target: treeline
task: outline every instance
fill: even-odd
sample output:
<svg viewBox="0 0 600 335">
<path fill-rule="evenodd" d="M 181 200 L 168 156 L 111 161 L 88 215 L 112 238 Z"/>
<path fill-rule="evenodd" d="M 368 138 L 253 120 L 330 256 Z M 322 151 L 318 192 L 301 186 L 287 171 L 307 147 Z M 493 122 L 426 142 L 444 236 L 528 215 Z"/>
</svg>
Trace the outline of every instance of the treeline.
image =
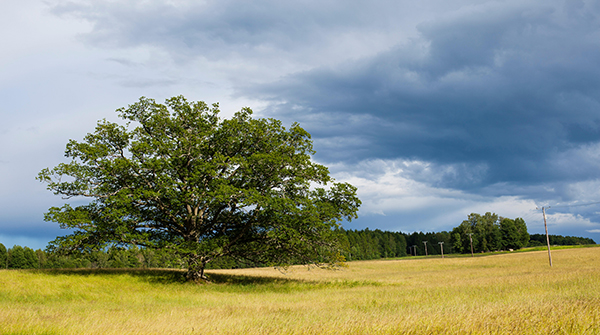
<svg viewBox="0 0 600 335">
<path fill-rule="evenodd" d="M 439 242 L 443 242 L 444 254 L 452 253 L 451 237 L 449 232 L 431 232 L 427 233 L 417 232 L 410 234 L 399 232 L 395 232 L 376 230 L 369 230 L 368 228 L 364 230 L 341 230 L 342 235 L 341 239 L 342 243 L 343 255 L 348 261 L 357 260 L 368 260 L 384 258 L 404 257 L 410 255 L 440 255 L 442 246 Z"/>
<path fill-rule="evenodd" d="M 134 247 L 125 248 L 116 246 L 106 248 L 102 250 L 90 252 L 76 252 L 69 254 L 63 254 L 39 249 L 35 250 L 17 245 L 8 249 L 0 242 L 0 268 L 17 269 L 29 269 L 76 268 L 166 268 L 185 269 L 187 265 L 184 260 L 173 252 L 166 250 L 156 250 Z M 208 263 L 207 269 L 218 269 L 247 268 L 261 266 L 266 266 L 266 264 L 258 264 L 240 260 L 236 261 L 226 257 Z"/>
<path fill-rule="evenodd" d="M 406 236 L 409 255 L 419 256 L 420 255 L 441 255 L 443 247 L 443 254 L 449 254 L 454 253 L 451 241 L 451 232 L 443 231 L 441 232 L 427 232 L 429 233 L 416 232 Z"/>
<path fill-rule="evenodd" d="M 341 230 L 342 236 L 343 254 L 347 260 L 368 260 L 381 258 L 428 255 L 440 255 L 443 247 L 443 254 L 478 252 L 476 253 L 505 250 L 515 250 L 529 245 L 530 238 L 525 221 L 521 218 L 512 219 L 501 217 L 494 213 L 487 212 L 483 215 L 472 213 L 459 225 L 450 232 L 445 231 L 424 233 L 418 232 L 410 234 L 377 230 Z M 572 243 L 571 239 L 566 238 L 555 238 L 553 244 L 561 244 L 567 242 L 571 244 L 595 244 L 594 240 L 579 238 L 579 243 Z"/>
<path fill-rule="evenodd" d="M 579 245 L 596 244 L 594 240 L 590 238 L 578 237 L 571 236 L 549 235 L 549 240 L 551 245 Z M 545 234 L 531 234 L 530 237 L 529 246 L 537 246 L 546 245 L 547 243 Z"/>
<path fill-rule="evenodd" d="M 480 252 L 515 249 L 527 246 L 546 245 L 546 236 L 542 234 L 528 234 L 525 222 L 519 218 L 512 220 L 489 213 L 482 215 L 473 213 L 457 227 L 450 232 L 445 231 L 425 233 L 421 232 L 407 233 L 376 230 L 348 230 L 340 229 L 340 240 L 342 248 L 342 254 L 348 261 L 403 257 L 407 256 L 440 255 L 443 247 L 443 254 L 471 252 L 471 237 L 473 242 L 473 252 Z M 0 269 L 67 268 L 186 268 L 185 261 L 172 252 L 164 250 L 154 250 L 134 247 L 126 248 L 114 246 L 103 250 L 85 253 L 75 253 L 66 255 L 39 249 L 35 250 L 17 245 L 9 249 L 0 243 Z M 246 262 L 229 258 L 223 258 L 209 263 L 207 268 L 214 269 L 247 268 L 267 265 Z M 596 244 L 593 239 L 580 237 L 549 235 L 551 245 L 573 245 Z"/>
<path fill-rule="evenodd" d="M 356 230 L 340 230 L 340 238 L 344 257 L 349 261 L 356 260 L 367 260 L 392 257 L 402 257 L 407 255 L 406 249 L 407 243 L 404 234 L 397 232 L 393 232 L 377 230 L 369 230 L 368 228 L 360 231 Z"/>
<path fill-rule="evenodd" d="M 172 253 L 158 250 L 142 249 L 136 247 L 126 248 L 112 247 L 105 250 L 86 253 L 74 253 L 66 255 L 50 252 L 39 249 L 35 251 L 27 247 L 22 247 L 17 245 L 12 248 L 8 249 L 0 242 L 0 268 L 18 269 L 47 268 L 183 268 L 185 265 L 181 259 Z"/>
<path fill-rule="evenodd" d="M 118 247 L 111 247 L 104 250 L 89 252 L 78 252 L 67 255 L 39 249 L 35 251 L 27 247 L 15 246 L 7 250 L 4 245 L 0 244 L 0 268 L 19 269 L 48 268 L 186 268 L 185 261 L 173 253 L 162 250 L 153 250 L 135 247 L 126 248 Z M 366 260 L 397 257 L 403 257 L 415 253 L 419 255 L 426 253 L 421 249 L 415 250 L 407 246 L 407 241 L 413 244 L 428 239 L 432 241 L 436 240 L 436 236 L 443 233 L 415 233 L 410 235 L 402 233 L 377 230 L 340 230 L 340 240 L 342 247 L 342 253 L 348 261 L 357 260 Z M 225 257 L 208 263 L 207 268 L 215 269 L 224 268 L 245 268 L 267 265 L 246 262 Z M 429 254 L 437 254 L 435 250 L 429 247 Z"/>
</svg>

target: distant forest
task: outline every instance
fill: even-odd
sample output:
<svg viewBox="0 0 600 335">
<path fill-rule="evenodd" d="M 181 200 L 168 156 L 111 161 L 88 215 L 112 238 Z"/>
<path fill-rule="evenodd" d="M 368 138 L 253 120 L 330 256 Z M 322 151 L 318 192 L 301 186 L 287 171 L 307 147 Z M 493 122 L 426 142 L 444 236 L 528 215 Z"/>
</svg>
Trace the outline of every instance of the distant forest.
<svg viewBox="0 0 600 335">
<path fill-rule="evenodd" d="M 165 251 L 136 248 L 111 247 L 101 251 L 63 255 L 40 249 L 36 250 L 16 245 L 9 249 L 0 243 L 0 269 L 5 268 L 13 269 L 48 268 L 186 268 L 184 261 L 172 253 Z M 456 250 L 460 243 L 455 233 L 445 231 L 425 233 L 417 232 L 411 234 L 367 229 L 362 230 L 346 230 L 340 229 L 340 238 L 343 249 L 342 253 L 347 261 L 405 257 L 409 256 L 440 255 L 442 246 L 444 254 L 467 253 L 471 250 Z M 259 264 L 224 258 L 209 263 L 209 268 L 215 269 L 222 268 L 241 268 L 261 266 L 266 266 L 270 264 Z M 573 245 L 596 244 L 594 240 L 588 238 L 568 236 L 550 235 L 550 244 L 555 245 Z M 528 246 L 535 246 L 546 245 L 546 236 L 542 234 L 530 234 Z M 501 241 L 486 241 L 487 245 L 503 245 Z M 502 237 L 501 232 L 495 236 Z"/>
<path fill-rule="evenodd" d="M 574 245 L 597 244 L 594 240 L 590 238 L 577 237 L 571 236 L 549 235 L 549 240 L 551 245 Z M 530 240 L 528 246 L 539 246 L 546 245 L 547 243 L 545 234 L 530 234 Z"/>
</svg>

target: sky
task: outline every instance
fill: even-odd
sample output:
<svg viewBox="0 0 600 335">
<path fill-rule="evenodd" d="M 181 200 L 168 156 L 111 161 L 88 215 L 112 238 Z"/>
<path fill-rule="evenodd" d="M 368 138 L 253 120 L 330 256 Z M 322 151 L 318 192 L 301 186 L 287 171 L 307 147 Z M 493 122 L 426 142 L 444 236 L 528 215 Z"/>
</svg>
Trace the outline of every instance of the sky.
<svg viewBox="0 0 600 335">
<path fill-rule="evenodd" d="M 493 212 L 506 218 L 524 217 L 530 233 L 545 233 L 541 207 L 546 207 L 549 234 L 590 237 L 600 244 L 600 1 L 512 0 L 433 0 L 407 1 L 301 0 L 292 2 L 271 0 L 119 1 L 2 0 L 0 18 L 0 243 L 42 248 L 58 236 L 69 233 L 42 219 L 49 207 L 81 202 L 77 199 L 63 200 L 35 179 L 40 170 L 65 162 L 64 149 L 69 139 L 81 140 L 100 119 L 119 121 L 115 110 L 136 102 L 142 95 L 161 102 L 174 95 L 219 104 L 224 118 L 247 106 L 253 109 L 256 117 L 275 117 L 289 126 L 296 121 L 313 136 L 316 162 L 326 165 L 335 179 L 356 185 L 362 202 L 358 219 L 343 224 L 346 229 L 376 229 L 407 232 L 449 231 L 473 213 Z"/>
</svg>

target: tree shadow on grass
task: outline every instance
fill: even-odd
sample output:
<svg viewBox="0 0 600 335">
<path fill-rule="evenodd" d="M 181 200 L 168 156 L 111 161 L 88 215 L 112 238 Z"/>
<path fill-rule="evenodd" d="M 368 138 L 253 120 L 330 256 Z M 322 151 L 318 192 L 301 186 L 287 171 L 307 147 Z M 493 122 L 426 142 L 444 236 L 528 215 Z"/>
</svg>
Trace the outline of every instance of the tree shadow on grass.
<svg viewBox="0 0 600 335">
<path fill-rule="evenodd" d="M 174 269 L 143 269 L 121 268 L 85 269 L 78 269 L 56 269 L 30 270 L 36 272 L 54 275 L 84 276 L 119 276 L 126 275 L 134 277 L 146 282 L 164 284 L 193 284 L 185 279 L 186 270 Z M 208 273 L 209 282 L 200 282 L 196 284 L 218 284 L 234 286 L 263 286 L 268 287 L 285 286 L 291 284 L 315 284 L 312 282 L 296 279 L 284 278 L 268 277 L 226 274 Z"/>
<path fill-rule="evenodd" d="M 178 269 L 152 269 L 118 268 L 103 268 L 99 269 L 79 268 L 74 269 L 53 269 L 33 270 L 37 272 L 53 275 L 58 275 L 81 276 L 85 277 L 90 276 L 119 276 L 126 275 L 138 278 L 144 281 L 155 283 L 169 284 L 170 283 L 185 283 L 185 272 Z"/>
<path fill-rule="evenodd" d="M 207 273 L 209 282 L 188 282 L 185 277 L 186 271 L 179 269 L 145 269 L 115 268 L 113 269 L 62 269 L 28 270 L 53 275 L 86 276 L 130 276 L 147 283 L 167 285 L 207 285 L 206 288 L 210 288 L 218 291 L 243 293 L 248 292 L 276 292 L 285 293 L 308 290 L 315 290 L 331 288 L 340 288 L 344 289 L 362 286 L 379 286 L 383 284 L 375 281 L 355 280 L 340 280 L 330 281 L 297 279 L 265 276 L 256 276 L 216 273 Z"/>
<path fill-rule="evenodd" d="M 303 280 L 287 278 L 283 278 L 260 276 L 237 275 L 229 274 L 225 274 L 211 273 L 207 275 L 210 281 L 217 284 L 228 284 L 242 286 L 270 285 L 279 285 L 295 283 L 295 284 L 310 283 L 312 282 Z"/>
</svg>

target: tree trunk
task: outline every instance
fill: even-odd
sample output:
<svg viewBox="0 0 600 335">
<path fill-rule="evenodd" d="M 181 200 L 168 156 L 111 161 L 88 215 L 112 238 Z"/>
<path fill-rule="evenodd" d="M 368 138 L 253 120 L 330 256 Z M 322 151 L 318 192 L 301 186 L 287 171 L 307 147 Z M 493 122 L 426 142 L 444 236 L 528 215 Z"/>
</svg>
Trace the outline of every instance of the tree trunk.
<svg viewBox="0 0 600 335">
<path fill-rule="evenodd" d="M 199 269 L 201 270 L 188 269 L 187 273 L 186 274 L 186 279 L 189 281 L 198 282 L 205 281 L 203 282 L 208 282 L 208 278 L 204 275 L 204 268 Z"/>
<path fill-rule="evenodd" d="M 190 256 L 188 259 L 188 270 L 186 274 L 186 278 L 188 281 L 199 282 L 208 282 L 208 278 L 205 276 L 204 271 L 206 264 L 207 263 L 197 256 Z"/>
</svg>

